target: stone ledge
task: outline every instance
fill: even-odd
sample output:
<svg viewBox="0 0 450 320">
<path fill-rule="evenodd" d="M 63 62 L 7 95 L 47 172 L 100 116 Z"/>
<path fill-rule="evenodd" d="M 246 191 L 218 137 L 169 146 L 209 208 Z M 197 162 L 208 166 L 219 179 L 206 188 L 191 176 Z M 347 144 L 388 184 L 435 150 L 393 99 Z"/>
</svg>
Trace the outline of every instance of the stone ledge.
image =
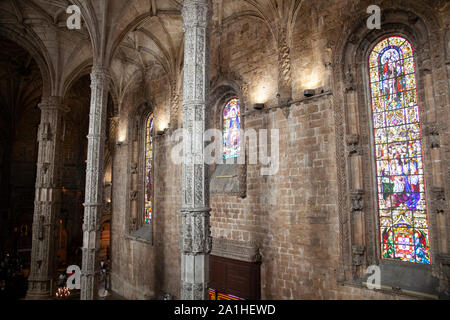
<svg viewBox="0 0 450 320">
<path fill-rule="evenodd" d="M 257 263 L 261 262 L 262 257 L 261 257 L 258 246 L 253 242 L 246 242 L 233 240 L 229 240 L 224 238 L 213 238 L 213 242 L 211 255 L 241 261 L 253 263 Z"/>
<path fill-rule="evenodd" d="M 151 226 L 146 224 L 142 226 L 142 227 L 135 231 L 125 237 L 126 239 L 136 241 L 147 244 L 152 244 L 152 233 Z"/>
<path fill-rule="evenodd" d="M 341 286 L 355 288 L 365 290 L 376 293 L 393 296 L 406 299 L 427 300 L 438 300 L 440 297 L 424 293 L 408 290 L 402 289 L 396 290 L 395 288 L 383 285 L 381 285 L 381 289 L 369 289 L 365 284 L 365 282 L 348 281 L 341 283 Z"/>
</svg>

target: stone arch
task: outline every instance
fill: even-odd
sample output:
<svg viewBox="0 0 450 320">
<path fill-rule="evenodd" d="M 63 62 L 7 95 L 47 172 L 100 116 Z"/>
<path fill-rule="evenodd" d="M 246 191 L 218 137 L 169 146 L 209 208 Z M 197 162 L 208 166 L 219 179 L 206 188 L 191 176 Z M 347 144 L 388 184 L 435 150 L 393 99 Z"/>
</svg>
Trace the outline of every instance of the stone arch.
<svg viewBox="0 0 450 320">
<path fill-rule="evenodd" d="M 16 43 L 29 52 L 37 64 L 41 72 L 43 83 L 43 97 L 48 97 L 54 95 L 56 91 L 55 86 L 55 72 L 49 55 L 44 45 L 37 35 L 33 31 L 28 29 L 25 31 L 17 31 L 23 29 L 14 29 L 3 23 L 0 32 L 0 36 L 12 41 Z"/>
<path fill-rule="evenodd" d="M 93 55 L 93 64 L 97 66 L 105 65 L 103 61 L 104 57 L 100 56 L 102 50 L 101 36 L 101 32 L 100 27 L 96 13 L 91 1 L 73 0 L 72 3 L 76 5 L 80 8 L 82 17 L 86 25 L 90 40 L 92 45 Z"/>
<path fill-rule="evenodd" d="M 369 109 L 371 105 L 368 88 L 368 57 L 373 47 L 383 38 L 394 35 L 402 36 L 410 41 L 415 51 L 417 85 L 422 127 L 426 133 L 431 120 L 436 112 L 435 104 L 425 99 L 433 90 L 433 78 L 439 72 L 436 66 L 444 57 L 429 57 L 433 32 L 437 38 L 440 32 L 437 21 L 431 13 L 417 10 L 412 5 L 410 10 L 399 8 L 388 8 L 383 11 L 382 30 L 368 30 L 364 19 L 359 20 L 343 34 L 348 35 L 339 41 L 335 50 L 333 60 L 334 75 L 335 107 L 336 153 L 338 181 L 338 201 L 340 253 L 340 280 L 350 280 L 363 277 L 366 266 L 383 263 L 379 256 L 379 241 L 374 168 L 372 147 L 371 120 Z M 435 197 L 432 193 L 433 178 L 429 139 L 423 137 L 424 153 L 425 178 L 427 182 L 427 190 L 430 230 L 430 245 L 432 249 L 432 265 L 428 271 L 424 271 L 429 279 L 438 272 L 439 266 L 436 259 L 439 251 L 437 220 L 434 205 L 431 200 Z"/>
<path fill-rule="evenodd" d="M 63 97 L 65 97 L 67 93 L 75 82 L 80 78 L 91 73 L 92 67 L 92 59 L 88 59 L 81 64 L 74 70 L 72 72 L 65 80 L 65 82 L 63 88 Z"/>
<path fill-rule="evenodd" d="M 122 42 L 125 38 L 128 33 L 133 30 L 141 24 L 148 18 L 152 16 L 150 12 L 147 12 L 140 15 L 130 22 L 120 33 L 114 41 L 111 41 L 110 49 L 111 55 L 110 53 L 111 60 L 115 55 L 117 50 Z"/>
<path fill-rule="evenodd" d="M 212 81 L 212 84 L 210 98 L 210 104 L 212 112 L 211 116 L 214 121 L 220 121 L 216 122 L 210 124 L 215 126 L 215 128 L 219 128 L 219 126 L 221 117 L 220 117 L 224 107 L 227 101 L 233 98 L 239 98 L 241 101 L 241 107 L 244 112 L 246 109 L 246 104 L 248 91 L 248 87 L 246 83 L 245 83 L 235 75 L 230 75 L 226 78 L 237 79 L 235 80 L 228 80 L 225 78 L 220 77 Z"/>
</svg>

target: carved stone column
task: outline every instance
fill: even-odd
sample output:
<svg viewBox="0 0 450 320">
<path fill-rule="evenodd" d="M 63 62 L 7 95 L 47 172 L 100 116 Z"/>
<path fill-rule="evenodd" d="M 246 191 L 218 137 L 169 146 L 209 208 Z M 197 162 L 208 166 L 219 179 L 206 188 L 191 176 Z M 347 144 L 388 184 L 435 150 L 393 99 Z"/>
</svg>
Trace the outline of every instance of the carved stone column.
<svg viewBox="0 0 450 320">
<path fill-rule="evenodd" d="M 209 41 L 210 11 L 209 0 L 185 0 L 183 10 L 185 39 L 184 80 L 184 97 L 183 102 L 184 124 L 184 153 L 182 187 L 182 230 L 180 242 L 180 248 L 182 260 L 181 271 L 181 300 L 206 300 L 208 296 L 209 276 L 209 254 L 211 250 L 209 194 L 209 184 L 207 176 L 207 167 L 204 160 L 204 143 L 203 136 L 206 126 L 206 110 L 209 97 Z"/>
<path fill-rule="evenodd" d="M 104 159 L 107 119 L 107 104 L 110 76 L 108 70 L 94 67 L 91 74 L 91 104 L 89 128 L 88 143 L 88 157 L 86 177 L 85 208 L 83 230 L 83 249 L 82 264 L 81 287 L 81 300 L 96 300 L 98 293 L 98 283 L 100 271 L 99 260 L 101 219 L 103 200 Z"/>
<path fill-rule="evenodd" d="M 41 110 L 41 121 L 38 134 L 39 148 L 38 155 L 36 189 L 35 200 L 35 208 L 33 222 L 33 231 L 31 265 L 27 298 L 31 300 L 38 299 L 48 299 L 53 296 L 53 282 L 55 274 L 56 258 L 57 225 L 61 204 L 61 192 L 62 186 L 61 180 L 63 159 L 62 154 L 64 130 L 64 125 L 63 116 L 67 112 L 67 108 L 62 104 L 62 99 L 58 97 L 50 97 L 43 100 L 39 107 Z"/>
<path fill-rule="evenodd" d="M 286 28 L 280 28 L 278 35 L 278 62 L 279 66 L 278 87 L 278 91 L 279 95 L 278 102 L 282 104 L 286 103 L 292 99 L 292 83 L 291 68 L 290 47 L 288 43 L 287 36 L 287 32 Z"/>
</svg>

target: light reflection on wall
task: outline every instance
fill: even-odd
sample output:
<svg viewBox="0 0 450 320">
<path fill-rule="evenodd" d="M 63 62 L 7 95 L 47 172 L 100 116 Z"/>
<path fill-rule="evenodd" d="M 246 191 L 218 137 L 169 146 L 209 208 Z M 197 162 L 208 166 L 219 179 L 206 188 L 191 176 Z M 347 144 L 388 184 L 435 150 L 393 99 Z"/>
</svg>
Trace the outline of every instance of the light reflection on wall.
<svg viewBox="0 0 450 320">
<path fill-rule="evenodd" d="M 319 87 L 323 86 L 323 75 L 325 71 L 326 70 L 321 70 L 324 69 L 317 66 L 313 68 L 308 72 L 303 72 L 300 76 L 300 83 L 302 87 L 302 89 L 315 89 Z"/>
<path fill-rule="evenodd" d="M 250 96 L 252 103 L 263 104 L 267 103 L 272 100 L 276 99 L 277 89 L 277 85 L 276 78 L 274 79 L 268 76 L 265 76 L 254 86 L 250 88 Z"/>
</svg>

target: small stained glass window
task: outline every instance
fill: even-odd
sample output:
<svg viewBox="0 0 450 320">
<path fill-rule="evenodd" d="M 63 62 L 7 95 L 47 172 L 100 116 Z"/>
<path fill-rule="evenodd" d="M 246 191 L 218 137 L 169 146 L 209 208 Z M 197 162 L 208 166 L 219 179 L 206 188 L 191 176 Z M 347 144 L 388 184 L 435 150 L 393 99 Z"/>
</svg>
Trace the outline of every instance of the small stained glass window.
<svg viewBox="0 0 450 320">
<path fill-rule="evenodd" d="M 373 122 L 377 179 L 378 211 L 381 242 L 381 257 L 385 259 L 427 264 L 430 264 L 429 227 L 427 213 L 427 203 L 425 190 L 424 167 L 422 149 L 422 142 L 415 69 L 415 60 L 412 46 L 406 39 L 398 36 L 393 36 L 380 41 L 371 52 L 369 59 L 369 69 Z"/>
<path fill-rule="evenodd" d="M 238 158 L 240 154 L 240 149 L 241 135 L 240 128 L 241 130 L 240 111 L 240 100 L 235 98 L 229 101 L 224 109 L 223 114 L 223 157 L 225 160 L 229 159 Z"/>
<path fill-rule="evenodd" d="M 145 167 L 145 219 L 144 224 L 150 224 L 152 220 L 152 202 L 153 178 L 152 174 L 153 152 L 152 134 L 153 130 L 153 114 L 150 114 L 147 120 L 146 127 L 146 134 Z"/>
</svg>

